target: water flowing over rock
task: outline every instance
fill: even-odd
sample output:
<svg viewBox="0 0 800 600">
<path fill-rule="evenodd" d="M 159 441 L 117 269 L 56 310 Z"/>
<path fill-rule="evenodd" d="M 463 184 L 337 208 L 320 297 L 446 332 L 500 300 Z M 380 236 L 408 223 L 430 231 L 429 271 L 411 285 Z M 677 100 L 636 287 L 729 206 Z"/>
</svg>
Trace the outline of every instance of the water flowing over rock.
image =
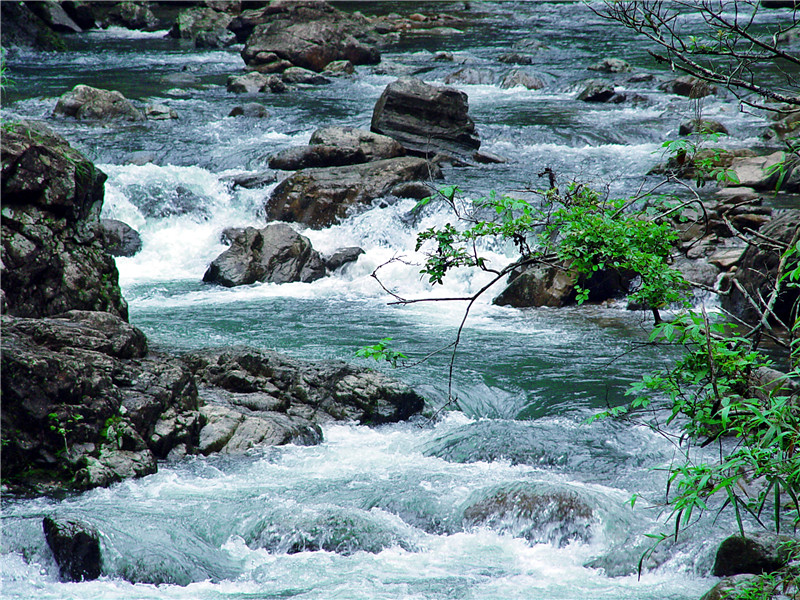
<svg viewBox="0 0 800 600">
<path fill-rule="evenodd" d="M 756 310 L 747 298 L 769 300 L 772 291 L 781 257 L 781 251 L 765 245 L 761 247 L 749 246 L 742 257 L 732 282 L 732 286 L 729 293 L 721 296 L 722 307 L 747 323 L 756 324 L 761 320 L 760 311 L 765 307 L 761 306 Z M 795 239 L 800 228 L 800 210 L 792 209 L 784 212 L 767 223 L 758 231 L 765 236 L 788 244 Z M 793 317 L 792 310 L 799 297 L 797 289 L 786 288 L 778 296 L 773 309 L 775 315 L 785 323 L 791 325 Z"/>
<path fill-rule="evenodd" d="M 441 153 L 458 157 L 471 156 L 480 146 L 474 123 L 468 115 L 468 99 L 466 94 L 451 87 L 430 85 L 417 78 L 403 77 L 388 85 L 383 92 L 374 107 L 371 125 L 371 131 L 394 138 L 410 153 L 429 157 Z"/>
<path fill-rule="evenodd" d="M 182 358 L 194 373 L 199 383 L 212 390 L 201 388 L 201 394 L 217 399 L 217 404 L 237 404 L 258 412 L 276 412 L 303 423 L 319 424 L 336 420 L 353 421 L 363 424 L 381 424 L 407 419 L 423 408 L 424 400 L 411 388 L 379 372 L 358 368 L 341 361 L 308 362 L 294 359 L 272 352 L 248 348 L 207 349 L 187 354 Z"/>
<path fill-rule="evenodd" d="M 354 65 L 375 64 L 380 61 L 380 53 L 376 48 L 357 39 L 365 36 L 369 28 L 368 20 L 341 12 L 325 2 L 281 2 L 272 3 L 256 14 L 243 14 L 241 21 L 247 18 L 251 23 L 259 22 L 248 37 L 242 56 L 247 65 L 257 70 L 265 68 L 275 72 L 269 65 L 285 60 L 291 65 L 321 72 L 333 61 L 348 60 Z"/>
<path fill-rule="evenodd" d="M 625 100 L 624 94 L 616 94 L 613 83 L 601 80 L 590 80 L 585 83 L 584 89 L 578 95 L 576 99 L 587 102 L 606 102 L 617 103 Z"/>
<path fill-rule="evenodd" d="M 190 452 L 196 448 L 200 424 L 196 387 L 188 370 L 179 360 L 148 353 L 146 339 L 142 332 L 109 313 L 82 311 L 72 311 L 58 317 L 38 319 L 3 317 L 2 390 L 3 401 L 2 424 L 5 445 L 2 454 L 3 475 L 8 481 L 37 489 L 68 488 L 84 489 L 107 485 L 128 477 L 142 476 L 156 471 L 156 458 L 165 458 L 176 448 Z"/>
<path fill-rule="evenodd" d="M 227 236 L 232 240 L 231 247 L 213 261 L 204 275 L 203 280 L 229 287 L 251 284 L 257 282 L 285 283 L 298 281 L 311 282 L 325 276 L 325 266 L 319 253 L 313 249 L 308 238 L 297 233 L 288 225 L 281 223 L 271 224 L 260 230 L 251 226 Z"/>
<path fill-rule="evenodd" d="M 422 158 L 403 157 L 376 161 L 352 166 L 333 167 L 301 170 L 279 184 L 272 193 L 266 205 L 267 219 L 302 223 L 314 228 L 328 227 L 346 216 L 352 207 L 366 204 L 377 198 L 387 195 L 395 185 L 403 182 L 441 177 L 440 169 Z"/>
<path fill-rule="evenodd" d="M 23 122 L 8 127 L 4 132 L 2 154 L 2 263 L 4 268 L 2 282 L 6 312 L 17 316 L 36 317 L 56 314 L 72 309 L 107 311 L 127 319 L 127 306 L 118 287 L 118 273 L 113 260 L 104 247 L 99 232 L 99 214 L 102 206 L 105 175 L 63 139 L 42 125 Z"/>
<path fill-rule="evenodd" d="M 101 227 L 101 232 L 107 251 L 113 256 L 119 256 L 128 257 L 133 256 L 141 250 L 142 245 L 142 241 L 138 232 L 122 221 L 111 219 L 103 219 L 100 221 Z"/>
<path fill-rule="evenodd" d="M 56 519 L 46 516 L 43 520 L 43 528 L 46 540 L 58 565 L 62 581 L 85 581 L 97 579 L 101 574 L 102 562 L 99 535 L 91 526 L 76 520 Z"/>
<path fill-rule="evenodd" d="M 104 90 L 80 84 L 74 87 L 71 91 L 67 92 L 60 97 L 53 112 L 54 115 L 60 114 L 82 120 L 114 120 L 137 121 L 145 120 L 145 116 L 127 99 L 119 91 Z"/>
</svg>

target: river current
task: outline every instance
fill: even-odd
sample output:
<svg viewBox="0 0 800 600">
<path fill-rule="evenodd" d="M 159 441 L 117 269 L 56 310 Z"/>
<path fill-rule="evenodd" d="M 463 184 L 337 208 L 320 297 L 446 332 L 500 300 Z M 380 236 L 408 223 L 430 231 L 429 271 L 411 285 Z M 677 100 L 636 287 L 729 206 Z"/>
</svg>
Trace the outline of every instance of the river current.
<svg viewBox="0 0 800 600">
<path fill-rule="evenodd" d="M 436 419 L 371 428 L 340 424 L 326 427 L 321 446 L 261 448 L 243 457 L 196 457 L 160 465 L 158 474 L 65 498 L 7 499 L 3 503 L 2 597 L 9 599 L 514 599 L 695 599 L 715 583 L 709 572 L 716 544 L 735 529 L 729 519 L 710 516 L 655 553 L 639 579 L 635 570 L 650 533 L 663 531 L 663 474 L 656 469 L 675 456 L 668 439 L 626 423 L 584 423 L 598 409 L 623 402 L 625 386 L 669 358 L 640 345 L 649 332 L 648 315 L 624 310 L 624 306 L 518 310 L 493 306 L 490 294 L 474 307 L 458 350 L 453 387 L 458 406 Z M 284 148 L 307 143 L 312 131 L 327 124 L 368 128 L 374 104 L 384 87 L 400 74 L 415 74 L 434 84 L 464 65 L 507 72 L 496 57 L 534 38 L 542 43 L 530 66 L 547 84 L 543 90 L 453 84 L 467 93 L 483 149 L 510 158 L 506 164 L 445 169 L 445 182 L 460 185 L 470 197 L 542 186 L 538 173 L 550 166 L 565 181 L 574 177 L 625 195 L 637 190 L 645 173 L 661 159 L 661 146 L 698 108 L 689 100 L 658 91 L 656 80 L 617 84 L 644 99 L 612 106 L 577 102 L 579 82 L 595 75 L 585 67 L 608 55 L 630 61 L 636 73 L 663 74 L 634 34 L 599 19 L 581 3 L 471 2 L 472 25 L 462 31 L 414 34 L 384 51 L 382 63 L 320 87 L 301 86 L 287 94 L 243 97 L 225 91 L 226 77 L 241 70 L 240 45 L 226 50 L 199 50 L 154 34 L 114 28 L 71 37 L 65 54 L 10 53 L 12 86 L 3 108 L 4 117 L 45 119 L 108 174 L 103 216 L 123 220 L 142 233 L 142 252 L 116 261 L 131 318 L 157 349 L 172 351 L 241 343 L 306 359 L 336 358 L 356 362 L 355 350 L 387 336 L 413 361 L 451 343 L 464 312 L 461 304 L 438 302 L 395 307 L 370 274 L 395 255 L 414 261 L 415 231 L 452 219 L 438 206 L 411 223 L 412 200 L 381 202 L 324 231 L 301 230 L 324 255 L 344 246 L 361 246 L 367 253 L 334 275 L 310 284 L 260 284 L 228 289 L 201 283 L 206 266 L 224 249 L 219 233 L 228 226 L 264 225 L 263 205 L 271 187 L 249 190 L 231 187 L 230 176 L 265 171 L 268 156 Z M 117 89 L 133 100 L 164 103 L 180 113 L 177 121 L 101 126 L 49 118 L 58 96 L 79 83 Z M 98 581 L 62 584 L 42 532 L 41 518 L 52 514 L 85 520 L 101 531 L 105 571 Z M 481 288 L 486 276 L 458 271 L 434 290 L 418 275 L 419 267 L 396 262 L 380 270 L 385 283 L 407 297 L 464 295 Z M 735 100 L 723 93 L 703 102 L 703 116 L 723 122 L 732 133 L 727 146 L 758 147 L 764 120 L 757 114 L 740 114 Z M 443 352 L 412 368 L 389 370 L 424 394 L 430 415 L 447 400 L 449 353 Z M 567 519 L 540 507 L 505 518 L 475 522 L 476 507 L 505 494 L 571 499 Z M 405 13 L 461 10 L 462 3 L 375 3 L 343 8 Z M 249 101 L 263 102 L 271 116 L 262 120 L 226 117 L 233 107 Z M 486 248 L 497 266 L 514 260 L 510 247 Z M 137 151 L 151 154 L 153 162 L 139 167 L 128 160 Z M 438 51 L 453 52 L 454 62 L 433 61 Z"/>
</svg>

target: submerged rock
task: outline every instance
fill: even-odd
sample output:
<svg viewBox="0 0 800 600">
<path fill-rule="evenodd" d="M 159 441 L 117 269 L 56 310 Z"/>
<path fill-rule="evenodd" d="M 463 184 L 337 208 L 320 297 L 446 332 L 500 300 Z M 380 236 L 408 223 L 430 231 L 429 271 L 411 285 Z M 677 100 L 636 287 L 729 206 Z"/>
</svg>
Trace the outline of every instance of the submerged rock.
<svg viewBox="0 0 800 600">
<path fill-rule="evenodd" d="M 271 224 L 260 230 L 250 227 L 238 231 L 231 238 L 232 242 L 231 247 L 215 259 L 204 274 L 203 281 L 219 284 L 228 287 L 251 284 L 257 282 L 287 283 L 292 282 L 311 282 L 325 276 L 325 266 L 320 255 L 313 249 L 309 240 L 284 223 Z"/>
<path fill-rule="evenodd" d="M 99 216 L 102 206 L 105 175 L 64 140 L 43 125 L 22 122 L 5 127 L 2 150 L 2 288 L 5 299 L 5 311 L 16 316 L 37 317 L 57 314 L 72 309 L 107 311 L 127 319 L 127 306 L 122 297 L 118 283 L 118 274 L 113 258 L 104 247 L 99 231 Z"/>
<path fill-rule="evenodd" d="M 417 78 L 403 77 L 388 85 L 383 92 L 374 107 L 370 130 L 396 139 L 409 153 L 425 156 L 432 156 L 438 153 L 460 157 L 470 156 L 481 146 L 473 121 L 468 115 L 468 99 L 466 94 L 451 87 L 430 85 Z"/>
<path fill-rule="evenodd" d="M 74 87 L 71 91 L 67 92 L 60 97 L 53 112 L 54 115 L 60 114 L 82 120 L 112 120 L 141 121 L 145 120 L 145 116 L 127 99 L 118 91 L 100 89 L 80 84 Z"/>
<path fill-rule="evenodd" d="M 266 205 L 267 219 L 302 223 L 314 228 L 326 227 L 345 217 L 352 207 L 366 204 L 375 199 L 386 195 L 399 183 L 442 176 L 439 168 L 420 158 L 402 157 L 349 166 L 308 169 L 301 170 L 279 184 L 272 193 Z"/>
<path fill-rule="evenodd" d="M 97 579 L 101 575 L 102 563 L 99 535 L 97 531 L 87 524 L 74 520 L 55 519 L 51 517 L 44 517 L 43 522 L 43 528 L 46 540 L 58 565 L 62 581 L 85 581 Z"/>
</svg>

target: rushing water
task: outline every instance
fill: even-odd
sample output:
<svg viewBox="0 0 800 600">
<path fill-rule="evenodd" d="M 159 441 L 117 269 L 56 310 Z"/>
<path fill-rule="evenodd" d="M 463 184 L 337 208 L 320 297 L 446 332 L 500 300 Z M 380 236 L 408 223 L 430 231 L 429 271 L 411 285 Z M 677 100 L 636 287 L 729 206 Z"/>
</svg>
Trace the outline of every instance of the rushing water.
<svg viewBox="0 0 800 600">
<path fill-rule="evenodd" d="M 347 425 L 327 426 L 321 446 L 264 448 L 243 457 L 196 457 L 160 466 L 159 474 L 62 499 L 7 499 L 3 504 L 2 598 L 360 598 L 695 599 L 714 582 L 707 578 L 715 543 L 732 530 L 729 520 L 707 521 L 657 553 L 640 580 L 634 573 L 648 533 L 661 530 L 662 476 L 653 468 L 673 458 L 670 442 L 649 431 L 618 423 L 583 424 L 596 409 L 619 402 L 629 381 L 668 358 L 634 346 L 647 336 L 647 317 L 615 307 L 522 310 L 494 307 L 488 298 L 475 305 L 458 352 L 454 382 L 459 409 L 441 419 L 370 428 Z M 355 77 L 260 98 L 272 115 L 261 122 L 225 116 L 246 98 L 225 92 L 224 80 L 243 66 L 237 49 L 197 51 L 156 34 L 113 29 L 74 37 L 69 53 L 54 54 L 13 53 L 9 62 L 14 83 L 3 111 L 8 117 L 49 118 L 57 96 L 78 83 L 118 89 L 133 99 L 166 103 L 181 114 L 178 121 L 99 127 L 56 118 L 50 123 L 108 173 L 104 216 L 124 220 L 140 231 L 144 244 L 138 256 L 117 260 L 132 322 L 144 330 L 155 347 L 174 350 L 243 343 L 306 358 L 354 359 L 355 349 L 387 336 L 414 360 L 451 343 L 464 309 L 449 302 L 392 306 L 370 273 L 396 255 L 414 261 L 415 230 L 445 223 L 449 215 L 434 207 L 411 225 L 411 201 L 380 203 L 324 231 L 303 231 L 323 254 L 355 244 L 367 251 L 357 262 L 314 284 L 261 284 L 226 290 L 200 282 L 206 266 L 224 248 L 219 239 L 223 227 L 263 224 L 263 203 L 270 189 L 232 189 L 229 176 L 264 171 L 269 154 L 305 142 L 317 127 L 331 125 L 368 127 L 375 99 L 396 75 L 419 72 L 429 82 L 440 82 L 462 63 L 504 71 L 496 56 L 533 37 L 543 43 L 531 66 L 549 85 L 540 91 L 484 85 L 464 85 L 485 150 L 510 157 L 508 164 L 445 170 L 446 182 L 460 184 L 470 195 L 540 186 L 537 174 L 549 165 L 565 180 L 574 177 L 608 187 L 612 193 L 631 193 L 660 157 L 660 146 L 696 108 L 687 100 L 657 92 L 656 82 L 621 84 L 646 100 L 620 105 L 591 105 L 575 101 L 578 82 L 593 75 L 584 68 L 605 55 L 628 59 L 638 72 L 658 73 L 642 42 L 575 3 L 471 3 L 475 22 L 462 33 L 418 34 L 387 50 L 379 68 L 361 67 Z M 105 574 L 95 582 L 61 583 L 41 530 L 41 517 L 52 514 L 85 520 L 101 531 Z M 380 270 L 386 284 L 408 296 L 471 294 L 487 281 L 483 276 L 461 271 L 432 291 L 414 267 L 396 261 Z M 447 399 L 449 354 L 440 352 L 415 368 L 393 372 L 427 396 L 430 413 Z M 737 105 L 724 95 L 704 101 L 704 115 L 728 125 L 734 146 L 758 146 L 763 120 L 757 115 L 737 114 Z M 487 501 L 504 495 L 564 498 L 578 508 L 563 519 L 546 507 L 487 521 L 474 518 Z M 456 4 L 373 3 L 376 11 L 456 10 Z M 156 159 L 143 167 L 127 163 L 131 152 L 150 152 Z M 513 259 L 507 247 L 486 248 L 498 266 Z M 454 52 L 455 63 L 432 61 L 434 51 Z M 635 491 L 646 498 L 632 507 L 627 501 Z"/>
</svg>

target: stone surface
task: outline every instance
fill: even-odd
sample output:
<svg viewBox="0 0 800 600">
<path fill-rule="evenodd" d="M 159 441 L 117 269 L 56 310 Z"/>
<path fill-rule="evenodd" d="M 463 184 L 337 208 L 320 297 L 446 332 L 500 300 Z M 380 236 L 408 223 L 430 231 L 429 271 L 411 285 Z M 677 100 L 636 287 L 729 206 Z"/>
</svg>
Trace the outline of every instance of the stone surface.
<svg viewBox="0 0 800 600">
<path fill-rule="evenodd" d="M 737 576 L 727 577 L 718 582 L 711 590 L 702 596 L 701 600 L 730 600 L 739 597 L 737 591 L 748 582 L 753 579 L 753 575 L 735 575 Z"/>
<path fill-rule="evenodd" d="M 679 135 L 686 136 L 695 133 L 720 133 L 726 135 L 729 133 L 726 127 L 720 122 L 708 119 L 693 119 L 682 123 L 681 122 L 679 129 Z"/>
<path fill-rule="evenodd" d="M 229 287 L 251 284 L 257 282 L 285 283 L 298 281 L 310 282 L 325 276 L 325 266 L 320 255 L 313 249 L 309 240 L 284 223 L 269 224 L 261 230 L 249 227 L 239 231 L 233 236 L 231 246 L 213 261 L 204 275 L 203 280 Z"/>
<path fill-rule="evenodd" d="M 325 265 L 329 271 L 334 271 L 349 263 L 357 261 L 359 257 L 365 253 L 363 249 L 359 247 L 345 247 L 337 250 L 330 256 L 325 258 Z"/>
<path fill-rule="evenodd" d="M 781 253 L 777 250 L 766 247 L 749 246 L 741 258 L 738 269 L 733 278 L 733 286 L 729 294 L 721 296 L 722 307 L 747 323 L 754 324 L 760 320 L 760 316 L 739 288 L 743 288 L 751 298 L 769 298 L 774 284 Z M 785 210 L 762 226 L 759 232 L 769 238 L 780 241 L 787 245 L 794 239 L 800 227 L 800 209 Z M 800 299 L 797 288 L 784 290 L 778 297 L 774 307 L 774 312 L 784 323 L 791 324 L 793 317 L 792 313 L 793 307 Z"/>
<path fill-rule="evenodd" d="M 144 115 L 149 120 L 165 120 L 178 119 L 178 113 L 174 109 L 162 104 L 148 104 L 145 108 Z"/>
<path fill-rule="evenodd" d="M 311 70 L 299 67 L 290 67 L 282 71 L 281 77 L 284 82 L 290 84 L 322 85 L 326 85 L 332 83 L 330 79 Z"/>
<path fill-rule="evenodd" d="M 374 107 L 371 126 L 373 132 L 389 136 L 398 141 L 409 153 L 426 156 L 432 156 L 438 153 L 460 157 L 469 156 L 481 146 L 474 124 L 468 113 L 468 99 L 466 94 L 451 87 L 429 85 L 418 78 L 404 77 L 388 84 Z"/>
<path fill-rule="evenodd" d="M 748 187 L 758 190 L 775 191 L 780 186 L 780 191 L 788 193 L 800 193 L 800 156 L 789 156 L 785 153 L 779 151 L 769 155 L 738 158 L 732 161 L 731 167 L 735 172 L 741 186 Z M 782 167 L 777 166 L 782 162 Z"/>
<path fill-rule="evenodd" d="M 66 46 L 63 39 L 26 4 L 21 2 L 0 2 L 0 14 L 2 18 L 2 35 L 0 39 L 3 48 L 14 47 L 25 47 L 43 51 L 56 51 L 65 50 Z"/>
<path fill-rule="evenodd" d="M 464 67 L 456 71 L 447 75 L 443 82 L 448 85 L 456 84 L 477 85 L 492 85 L 495 81 L 496 77 L 494 72 L 490 69 L 484 68 L 468 67 Z"/>
<path fill-rule="evenodd" d="M 792 539 L 787 536 L 780 536 L 766 532 L 761 533 L 749 533 L 745 536 L 735 535 L 724 540 L 718 548 L 712 573 L 715 576 L 722 577 L 747 573 L 756 574 L 775 571 L 787 564 L 788 560 L 788 552 L 782 543 Z"/>
<path fill-rule="evenodd" d="M 97 579 L 101 575 L 102 563 L 99 535 L 97 531 L 86 523 L 74 520 L 45 517 L 43 521 L 43 529 L 46 540 L 58 565 L 62 581 L 85 581 Z"/>
<path fill-rule="evenodd" d="M 126 0 L 113 5 L 105 14 L 102 20 L 104 28 L 113 25 L 123 27 L 128 29 L 145 30 L 154 30 L 159 26 L 159 22 L 150 8 L 145 2 L 135 2 Z M 102 6 L 103 3 L 97 3 Z"/>
<path fill-rule="evenodd" d="M 685 75 L 663 84 L 659 87 L 664 91 L 691 98 L 701 98 L 706 96 L 715 94 L 718 89 L 714 86 L 693 76 Z"/>
<path fill-rule="evenodd" d="M 613 102 L 616 96 L 613 83 L 608 82 L 601 80 L 590 80 L 585 82 L 585 86 L 578 95 L 576 99 L 587 102 Z"/>
<path fill-rule="evenodd" d="M 2 150 L 2 260 L 3 268 L 2 287 L 5 297 L 5 311 L 16 316 L 37 317 L 56 314 L 72 309 L 103 310 L 127 318 L 127 306 L 121 295 L 115 263 L 104 247 L 99 231 L 99 216 L 102 206 L 105 175 L 63 139 L 42 125 L 24 122 L 6 127 L 4 132 Z"/>
<path fill-rule="evenodd" d="M 196 447 L 200 425 L 195 383 L 186 367 L 176 359 L 148 353 L 146 339 L 142 332 L 109 313 L 86 311 L 72 311 L 56 318 L 26 319 L 3 316 L 2 391 L 3 402 L 2 423 L 4 442 L 2 465 L 4 479 L 12 485 L 40 491 L 51 489 L 85 489 L 107 485 L 128 477 L 142 476 L 156 471 L 156 459 L 166 457 L 173 448 L 182 445 L 191 450 Z"/>
<path fill-rule="evenodd" d="M 366 130 L 349 127 L 330 126 L 316 130 L 312 135 L 309 142 L 312 146 L 318 144 L 343 148 L 358 148 L 363 154 L 366 162 L 403 156 L 406 152 L 399 143 L 390 137 L 374 133 Z"/>
<path fill-rule="evenodd" d="M 255 395 L 260 405 L 250 406 L 252 412 L 279 412 L 303 423 L 320 424 L 336 420 L 355 421 L 362 424 L 380 424 L 407 419 L 421 410 L 425 401 L 409 387 L 379 372 L 358 368 L 341 361 L 308 362 L 289 358 L 274 352 L 241 347 L 237 348 L 211 349 L 186 354 L 183 359 L 195 375 L 200 385 L 223 392 L 227 403 L 243 402 L 236 397 L 244 397 L 246 401 L 252 401 Z M 225 417 L 231 422 L 238 418 L 229 414 Z"/>
<path fill-rule="evenodd" d="M 234 107 L 230 112 L 228 116 L 231 117 L 236 117 L 240 116 L 248 118 L 268 118 L 270 115 L 269 111 L 262 104 L 251 102 L 243 105 Z"/>
<path fill-rule="evenodd" d="M 296 170 L 308 168 L 339 166 L 363 163 L 367 161 L 363 151 L 359 147 L 338 146 L 322 144 L 314 144 L 309 146 L 290 147 L 270 157 L 268 164 L 270 168 L 280 170 Z"/>
<path fill-rule="evenodd" d="M 500 83 L 500 87 L 506 89 L 520 86 L 530 90 L 537 90 L 545 87 L 544 81 L 539 77 L 522 69 L 513 69 L 504 75 Z"/>
<path fill-rule="evenodd" d="M 279 184 L 273 192 L 266 205 L 267 219 L 301 223 L 316 228 L 329 226 L 346 216 L 351 207 L 366 204 L 377 198 L 387 195 L 399 183 L 442 176 L 440 170 L 423 159 L 410 157 L 402 157 L 349 166 L 301 170 Z"/>
<path fill-rule="evenodd" d="M 243 75 L 230 75 L 227 81 L 227 91 L 235 93 L 247 93 L 251 94 L 260 92 L 269 85 L 270 78 L 263 74 L 254 71 Z"/>
<path fill-rule="evenodd" d="M 613 58 L 604 58 L 586 68 L 589 70 L 610 73 L 620 73 L 627 72 L 631 70 L 630 64 L 628 62 L 621 59 Z"/>
<path fill-rule="evenodd" d="M 236 42 L 236 36 L 231 32 L 227 28 L 233 18 L 231 15 L 206 7 L 194 7 L 181 11 L 178 15 L 170 31 L 169 35 L 176 38 L 194 40 L 196 47 L 224 47 Z"/>
<path fill-rule="evenodd" d="M 119 91 L 104 90 L 80 84 L 61 96 L 56 104 L 53 114 L 67 116 L 82 120 L 95 120 L 106 121 L 110 120 L 141 121 L 145 119 L 144 115 L 127 99 Z"/>
<path fill-rule="evenodd" d="M 82 32 L 82 28 L 69 16 L 60 3 L 51 0 L 49 1 L 27 3 L 34 13 L 46 23 L 53 31 L 67 33 L 78 33 Z"/>
<path fill-rule="evenodd" d="M 112 219 L 101 219 L 100 223 L 102 236 L 104 245 L 109 254 L 113 256 L 131 257 L 138 253 L 141 249 L 142 245 L 142 241 L 139 233 L 127 224 L 121 221 Z"/>
</svg>

